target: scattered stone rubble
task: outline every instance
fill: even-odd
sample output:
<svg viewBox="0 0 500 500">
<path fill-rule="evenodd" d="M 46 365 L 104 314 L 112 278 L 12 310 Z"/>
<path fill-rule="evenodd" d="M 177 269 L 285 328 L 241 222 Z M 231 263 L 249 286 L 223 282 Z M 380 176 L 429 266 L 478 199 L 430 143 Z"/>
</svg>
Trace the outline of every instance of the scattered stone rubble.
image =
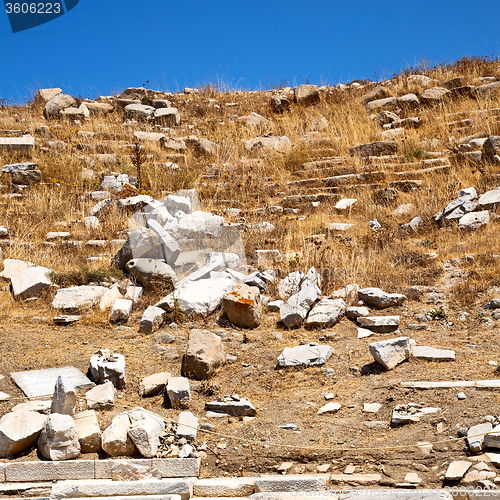
<svg viewBox="0 0 500 500">
<path fill-rule="evenodd" d="M 238 225 L 229 224 L 224 216 L 202 210 L 194 190 L 181 191 L 157 200 L 148 195 L 116 196 L 133 189 L 137 182 L 125 174 L 111 173 L 103 177 L 98 191 L 86 195 L 96 202 L 83 223 L 89 228 L 98 229 L 111 209 L 128 213 L 133 224 L 121 240 L 117 240 L 113 266 L 128 273 L 129 281 L 57 289 L 51 306 L 58 315 L 56 321 L 70 324 L 91 308 L 99 306 L 113 323 L 127 323 L 144 290 L 165 290 L 165 298 L 144 308 L 138 331 L 149 336 L 161 327 L 170 313 L 178 309 L 194 320 L 222 310 L 231 325 L 246 330 L 258 328 L 265 313 L 274 312 L 286 330 L 303 326 L 309 330 L 329 330 L 345 317 L 358 326 L 358 338 L 392 332 L 400 336 L 401 315 L 379 315 L 380 310 L 403 307 L 407 296 L 353 283 L 329 296 L 322 293 L 322 277 L 315 268 L 282 275 L 275 271 L 285 259 L 278 250 L 255 250 L 257 269 L 248 267 Z M 189 411 L 182 411 L 174 423 L 139 407 L 117 414 L 107 428 L 101 430 L 96 412 L 114 408 L 116 392 L 126 387 L 125 357 L 103 348 L 90 359 L 89 375 L 98 386 L 84 393 L 88 410 L 78 411 L 76 386 L 64 376 L 58 376 L 51 402 L 38 402 L 30 409 L 15 408 L 0 419 L 0 457 L 12 457 L 37 444 L 41 456 L 50 461 L 69 461 L 85 453 L 104 452 L 111 456 L 131 456 L 138 453 L 145 458 L 206 458 L 206 445 L 197 445 L 198 417 Z M 406 130 L 420 127 L 422 120 L 417 116 L 405 116 L 401 109 L 417 115 L 418 110 L 462 98 L 474 99 L 493 96 L 500 86 L 497 80 L 467 86 L 461 77 L 437 83 L 424 75 L 410 75 L 407 82 L 421 90 L 394 96 L 388 86 L 378 85 L 359 101 L 380 129 L 380 140 L 350 146 L 349 153 L 367 166 L 365 170 L 302 179 L 290 182 L 279 206 L 268 207 L 269 213 L 297 217 L 301 205 L 315 210 L 324 201 L 335 201 L 334 208 L 340 215 L 359 208 L 361 197 L 338 198 L 338 187 L 359 188 L 369 186 L 379 201 L 393 204 L 401 192 L 419 190 L 424 177 L 450 171 L 449 157 L 425 158 L 414 171 L 395 171 L 369 164 L 400 153 Z M 50 123 L 55 119 L 83 123 L 96 114 L 120 111 L 126 123 L 136 126 L 145 123 L 155 126 L 158 132 L 134 131 L 136 141 L 154 141 L 179 155 L 189 147 L 199 157 L 212 158 L 222 146 L 199 136 L 169 137 L 184 122 L 183 112 L 166 99 L 153 99 L 145 89 L 127 89 L 115 103 L 78 101 L 58 89 L 41 89 L 34 100 Z M 174 409 L 190 410 L 192 396 L 189 379 L 208 381 L 224 368 L 229 359 L 220 337 L 210 331 L 191 328 L 187 348 L 181 363 L 181 378 L 164 372 L 145 377 L 139 388 L 140 398 L 164 394 L 164 402 Z M 456 198 L 434 215 L 434 224 L 455 224 L 463 231 L 475 231 L 492 224 L 500 198 L 500 188 L 482 192 L 473 187 L 458 190 Z M 365 350 L 386 370 L 394 370 L 403 361 L 455 361 L 455 351 L 420 345 L 406 335 L 371 342 Z M 241 496 L 292 489 L 292 484 L 309 487 L 327 484 L 325 478 L 293 478 L 289 476 L 211 484 L 198 481 L 195 496 Z M 14 299 L 32 300 L 55 288 L 50 269 L 28 262 L 5 259 L 1 277 L 9 281 Z M 245 142 L 245 151 L 254 158 L 289 152 L 294 146 L 288 137 L 273 136 L 274 122 L 256 113 L 237 117 L 237 123 L 260 134 Z M 327 364 L 334 352 L 330 345 L 309 342 L 285 347 L 277 359 L 278 368 L 321 366 Z M 270 95 L 270 106 L 276 117 L 291 110 L 291 105 L 316 106 L 334 89 L 302 84 L 294 89 L 282 89 Z M 500 138 L 494 135 L 449 140 L 458 152 L 475 164 L 500 162 Z M 42 171 L 35 162 L 6 164 L 2 169 L 14 195 L 24 196 L 44 181 Z M 477 423 L 464 432 L 470 456 L 500 447 L 500 423 L 495 416 L 490 421 Z M 450 462 L 442 480 L 482 486 L 496 485 L 496 472 L 473 466 L 472 460 Z M 248 399 L 232 395 L 205 404 L 208 413 L 237 417 L 255 417 L 258 411 Z M 29 157 L 37 147 L 63 152 L 66 144 L 50 140 L 42 145 L 29 134 L 16 137 L 0 137 L 0 150 Z M 392 406 L 391 426 L 409 425 L 442 411 L 419 402 Z M 329 484 L 382 484 L 381 474 L 354 474 L 356 468 L 349 466 L 343 474 L 329 475 Z M 322 134 L 331 124 L 321 115 L 311 124 L 301 142 L 322 147 L 337 140 Z M 413 205 L 396 208 L 395 215 L 409 217 L 400 230 L 417 232 L 424 220 L 411 216 Z M 79 245 L 68 231 L 50 231 L 46 243 Z M 333 222 L 328 225 L 330 234 L 348 235 L 354 224 Z M 311 161 L 305 170 L 332 168 L 336 158 Z M 399 485 L 414 488 L 422 482 L 418 474 L 410 472 Z M 335 414 L 343 409 L 340 403 L 328 402 L 317 413 Z M 275 226 L 266 220 L 255 227 L 243 224 L 243 230 L 273 231 Z M 104 162 L 117 160 L 104 146 L 94 149 Z M 452 130 L 469 127 L 471 118 L 448 123 Z M 494 381 L 473 381 L 475 388 L 498 388 Z M 433 445 L 423 442 L 417 445 L 418 453 L 429 453 Z M 382 404 L 365 404 L 364 412 L 377 413 Z M 376 219 L 366 224 L 374 231 L 385 230 Z M 496 452 L 489 452 L 487 462 L 500 465 Z M 335 88 L 338 93 L 362 87 L 355 84 Z M 0 237 L 9 238 L 9 229 L 0 228 Z M 66 497 L 64 487 L 52 497 Z M 88 240 L 84 245 L 101 245 L 100 241 Z M 168 168 L 181 168 L 172 161 Z M 378 421 L 370 421 L 373 430 Z M 120 478 L 119 467 L 113 473 Z"/>
</svg>

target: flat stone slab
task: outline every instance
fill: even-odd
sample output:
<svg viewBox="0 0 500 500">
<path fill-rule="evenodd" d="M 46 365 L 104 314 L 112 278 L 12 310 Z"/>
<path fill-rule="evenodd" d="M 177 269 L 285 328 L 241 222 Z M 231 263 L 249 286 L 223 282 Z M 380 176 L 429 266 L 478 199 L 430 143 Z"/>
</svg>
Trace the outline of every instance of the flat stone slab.
<svg viewBox="0 0 500 500">
<path fill-rule="evenodd" d="M 333 352 L 332 347 L 325 345 L 320 345 L 312 343 L 289 348 L 285 348 L 278 358 L 278 365 L 281 367 L 302 366 L 323 365 L 331 356 Z"/>
<path fill-rule="evenodd" d="M 246 497 L 252 495 L 255 490 L 255 478 L 249 477 L 237 477 L 235 478 L 220 478 L 200 479 L 194 483 L 194 495 L 197 497 Z"/>
<path fill-rule="evenodd" d="M 95 475 L 94 460 L 79 460 L 77 461 L 55 461 L 51 462 L 47 461 L 10 463 L 5 464 L 5 480 L 8 482 L 22 482 L 77 479 L 94 479 Z"/>
<path fill-rule="evenodd" d="M 19 388 L 30 398 L 52 395 L 53 394 L 56 382 L 59 376 L 63 376 L 69 379 L 73 386 L 77 388 L 93 387 L 94 385 L 81 371 L 73 367 L 65 367 L 61 368 L 55 368 L 11 373 L 11 377 Z"/>
<path fill-rule="evenodd" d="M 426 346 L 414 346 L 412 352 L 413 357 L 426 360 L 433 361 L 455 361 L 455 351 L 451 350 L 437 349 L 432 347 Z"/>
<path fill-rule="evenodd" d="M 331 474 L 330 477 L 330 484 L 346 484 L 357 485 L 355 484 L 364 485 L 371 485 L 376 484 L 382 480 L 382 476 L 378 474 Z"/>
<path fill-rule="evenodd" d="M 461 479 L 469 469 L 472 465 L 472 462 L 464 461 L 455 461 L 450 464 L 446 473 L 445 479 L 451 481 L 457 481 Z"/>
<path fill-rule="evenodd" d="M 321 491 L 327 486 L 329 475 L 325 474 L 326 475 L 289 475 L 285 476 L 269 475 L 270 476 L 265 475 L 255 478 L 255 493 L 266 492 L 276 492 Z"/>
<path fill-rule="evenodd" d="M 397 328 L 400 323 L 400 316 L 365 316 L 363 317 L 358 317 L 357 320 L 360 326 L 370 329 L 377 328 Z"/>
<path fill-rule="evenodd" d="M 101 497 L 115 497 L 147 496 L 151 499 L 150 495 L 160 495 L 171 500 L 189 500 L 192 494 L 193 484 L 193 480 L 187 479 L 164 479 L 160 480 L 121 481 L 103 480 L 64 481 L 56 484 L 52 487 L 51 497 L 54 500 L 60 500 L 64 498 Z"/>
<path fill-rule="evenodd" d="M 478 381 L 429 381 L 401 382 L 401 387 L 424 390 L 459 388 L 473 388 L 485 390 L 500 390 L 500 380 L 480 380 Z"/>
</svg>

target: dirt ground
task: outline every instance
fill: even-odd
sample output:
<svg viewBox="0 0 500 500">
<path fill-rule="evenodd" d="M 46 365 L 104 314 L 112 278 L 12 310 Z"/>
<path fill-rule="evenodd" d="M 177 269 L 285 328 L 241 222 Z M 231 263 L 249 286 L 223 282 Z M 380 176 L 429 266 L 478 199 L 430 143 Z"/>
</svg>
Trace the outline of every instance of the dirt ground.
<svg viewBox="0 0 500 500">
<path fill-rule="evenodd" d="M 380 315 L 401 315 L 401 326 L 397 332 L 358 339 L 356 323 L 344 318 L 333 328 L 322 330 L 285 330 L 279 323 L 279 314 L 267 312 L 261 325 L 253 330 L 238 329 L 227 323 L 219 310 L 206 320 L 197 323 L 186 321 L 173 329 L 169 324 L 160 330 L 175 336 L 175 342 L 167 345 L 156 344 L 155 335 L 138 334 L 139 312 L 129 320 L 129 327 L 116 327 L 86 319 L 69 326 L 55 326 L 52 322 L 54 312 L 42 304 L 28 303 L 2 322 L 0 373 L 6 377 L 0 381 L 0 390 L 12 395 L 11 400 L 0 403 L 2 415 L 23 398 L 23 392 L 15 386 L 9 375 L 13 371 L 32 370 L 72 365 L 86 373 L 91 355 L 101 347 L 115 349 L 126 357 L 127 388 L 117 393 L 115 410 L 100 412 L 101 428 L 107 426 L 115 415 L 127 408 L 141 406 L 176 422 L 178 411 L 163 407 L 163 395 L 146 399 L 138 397 L 138 386 L 143 377 L 163 370 L 179 376 L 190 327 L 208 328 L 223 337 L 226 353 L 237 356 L 237 361 L 227 364 L 208 385 L 191 380 L 192 400 L 191 411 L 203 421 L 216 425 L 213 433 L 199 432 L 197 442 L 207 441 L 207 458 L 202 461 L 201 476 L 272 474 L 284 462 L 294 462 L 288 473 L 317 472 L 317 465 L 332 464 L 328 472 L 342 472 L 347 464 L 354 464 L 359 472 L 380 472 L 388 486 L 403 481 L 405 474 L 418 468 L 420 476 L 427 485 L 441 484 L 440 475 L 452 460 L 463 458 L 467 453 L 464 441 L 456 439 L 458 429 L 480 423 L 485 415 L 499 416 L 499 393 L 464 388 L 467 399 L 457 400 L 458 389 L 419 391 L 400 387 L 400 382 L 422 380 L 471 380 L 496 378 L 498 340 L 497 327 L 485 327 L 475 309 L 464 323 L 457 320 L 457 311 L 452 311 L 446 320 L 431 321 L 425 330 L 410 331 L 406 325 L 417 322 L 413 315 L 429 311 L 435 306 L 425 304 L 425 294 L 419 302 L 408 301 L 402 306 L 376 312 Z M 368 343 L 399 335 L 410 335 L 418 344 L 456 350 L 455 362 L 432 362 L 412 359 L 387 372 L 375 364 L 368 350 Z M 333 347 L 333 355 L 325 365 L 300 369 L 277 369 L 276 361 L 283 348 L 316 341 Z M 204 402 L 235 393 L 250 399 L 257 409 L 256 418 L 205 418 Z M 424 417 L 419 423 L 389 428 L 392 411 L 396 404 L 419 403 L 441 408 L 440 412 Z M 325 396 L 328 392 L 336 396 L 329 401 L 339 402 L 343 407 L 335 414 L 317 414 L 318 409 L 327 402 Z M 413 446 L 422 440 L 434 443 L 432 453 L 425 455 Z M 387 428 L 372 431 L 362 424 L 369 420 L 385 421 Z M 363 413 L 363 403 L 382 403 L 378 414 Z M 36 449 L 15 459 L 19 461 L 37 459 Z M 280 429 L 276 426 L 295 423 L 298 432 Z M 8 300 L 8 290 L 3 292 L 0 300 Z M 214 391 L 212 396 L 203 393 L 201 389 Z M 441 421 L 444 426 L 441 433 L 437 426 Z"/>
</svg>

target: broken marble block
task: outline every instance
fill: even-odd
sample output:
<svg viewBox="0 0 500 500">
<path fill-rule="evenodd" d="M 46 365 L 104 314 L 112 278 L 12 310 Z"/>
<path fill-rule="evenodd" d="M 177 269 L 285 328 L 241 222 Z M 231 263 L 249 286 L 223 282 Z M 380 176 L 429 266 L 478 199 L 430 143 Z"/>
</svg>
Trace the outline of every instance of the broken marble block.
<svg viewBox="0 0 500 500">
<path fill-rule="evenodd" d="M 195 440 L 197 435 L 197 431 L 199 423 L 199 419 L 190 412 L 188 411 L 184 411 L 179 414 L 176 435 L 179 438 L 184 438 L 190 441 Z"/>
<path fill-rule="evenodd" d="M 376 307 L 382 309 L 403 304 L 406 299 L 405 295 L 396 293 L 390 294 L 385 292 L 378 288 L 367 288 L 363 289 L 359 289 L 358 292 L 359 299 L 369 306 Z"/>
<path fill-rule="evenodd" d="M 235 286 L 232 290 L 225 294 L 222 303 L 225 312 L 230 322 L 239 327 L 252 328 L 259 326 L 261 320 L 262 310 L 262 305 L 259 288 L 255 287 L 251 287 L 245 284 L 240 284 Z"/>
<path fill-rule="evenodd" d="M 310 311 L 307 317 L 305 325 L 306 328 L 320 328 L 333 327 L 344 315 L 346 311 L 346 305 L 343 299 L 331 299 L 325 298 L 315 304 Z"/>
<path fill-rule="evenodd" d="M 74 415 L 77 397 L 75 388 L 69 379 L 63 376 L 59 376 L 56 383 L 50 413 L 56 413 L 70 415 Z"/>
<path fill-rule="evenodd" d="M 316 343 L 307 344 L 289 348 L 285 348 L 278 358 L 278 367 L 285 367 L 300 366 L 323 365 L 330 358 L 333 352 L 332 347 L 325 345 L 320 345 Z"/>
<path fill-rule="evenodd" d="M 38 443 L 38 448 L 42 456 L 47 459 L 54 461 L 67 460 L 77 458 L 80 454 L 81 449 L 78 439 L 78 435 L 76 425 L 73 419 L 70 415 L 64 415 L 53 412 L 47 419 L 42 430 Z"/>
<path fill-rule="evenodd" d="M 189 333 L 187 350 L 185 355 L 183 356 L 181 372 L 183 376 L 197 380 L 206 380 L 212 378 L 222 367 L 226 361 L 226 353 L 220 337 L 209 331 L 197 329 L 192 329 Z"/>
<path fill-rule="evenodd" d="M 95 410 L 89 410 L 75 414 L 73 418 L 77 429 L 77 433 L 82 453 L 98 453 L 102 450 L 101 437 L 101 433 L 98 419 Z"/>
<path fill-rule="evenodd" d="M 161 372 L 145 377 L 141 382 L 139 388 L 139 395 L 142 397 L 153 396 L 158 394 L 165 389 L 166 386 L 171 375 L 169 372 Z"/>
<path fill-rule="evenodd" d="M 109 410 L 113 409 L 114 404 L 114 400 L 115 388 L 112 382 L 109 380 L 103 384 L 98 385 L 92 389 L 88 391 L 85 395 L 86 402 L 89 409 L 98 410 Z"/>
<path fill-rule="evenodd" d="M 410 357 L 412 353 L 413 346 L 415 345 L 415 341 L 409 337 L 399 337 L 393 339 L 385 340 L 373 343 L 369 345 L 369 349 L 374 359 L 388 370 L 392 369 L 397 365 Z"/>
<path fill-rule="evenodd" d="M 0 457 L 5 458 L 17 455 L 29 448 L 37 441 L 47 418 L 47 416 L 34 411 L 29 411 L 21 410 L 5 414 L 0 420 Z"/>
<path fill-rule="evenodd" d="M 96 384 L 102 384 L 110 380 L 117 389 L 123 389 L 126 385 L 125 370 L 125 359 L 123 355 L 111 351 L 107 349 L 100 349 L 91 357 L 89 370 L 91 378 L 93 379 Z"/>
<path fill-rule="evenodd" d="M 243 398 L 231 397 L 233 398 L 227 398 L 223 401 L 214 401 L 205 403 L 205 410 L 217 413 L 222 413 L 234 416 L 255 416 L 257 412 L 250 400 Z"/>
<path fill-rule="evenodd" d="M 165 316 L 165 310 L 158 307 L 152 306 L 148 306 L 144 312 L 140 323 L 139 330 L 140 332 L 148 334 L 152 333 L 157 330 L 162 326 Z"/>
<path fill-rule="evenodd" d="M 120 298 L 114 301 L 110 315 L 110 322 L 114 322 L 127 321 L 131 313 L 133 305 L 133 300 L 129 299 L 122 299 Z"/>
<path fill-rule="evenodd" d="M 396 330 L 400 323 L 400 316 L 359 316 L 356 320 L 361 327 L 366 328 L 375 332 L 384 333 L 390 332 Z"/>
<path fill-rule="evenodd" d="M 472 453 L 478 453 L 482 451 L 485 446 L 485 435 L 493 430 L 493 426 L 491 422 L 486 422 L 473 426 L 468 430 L 467 443 Z"/>
<path fill-rule="evenodd" d="M 131 422 L 131 426 L 128 431 L 128 435 L 141 455 L 146 458 L 152 458 L 156 456 L 160 442 L 159 434 L 165 429 L 165 421 L 160 417 L 155 417 L 151 413 L 139 410 L 131 410 L 129 413 L 129 417 Z"/>
<path fill-rule="evenodd" d="M 14 298 L 23 300 L 33 297 L 37 297 L 52 286 L 52 282 L 49 275 L 52 271 L 45 267 L 37 266 L 35 267 L 29 267 L 19 273 L 15 274 L 11 279 L 12 290 Z"/>
<path fill-rule="evenodd" d="M 189 408 L 191 401 L 191 396 L 189 380 L 184 377 L 170 377 L 167 384 L 166 389 L 166 394 L 172 408 L 180 408 L 185 409 Z"/>
<path fill-rule="evenodd" d="M 128 412 L 124 412 L 114 417 L 110 426 L 105 429 L 102 433 L 102 448 L 109 456 L 131 456 L 135 454 L 137 450 L 134 443 L 128 435 L 131 424 Z"/>
<path fill-rule="evenodd" d="M 321 290 L 314 284 L 310 283 L 288 299 L 280 308 L 280 314 L 281 320 L 286 327 L 289 328 L 299 327 L 304 321 L 312 306 L 321 294 Z"/>
</svg>

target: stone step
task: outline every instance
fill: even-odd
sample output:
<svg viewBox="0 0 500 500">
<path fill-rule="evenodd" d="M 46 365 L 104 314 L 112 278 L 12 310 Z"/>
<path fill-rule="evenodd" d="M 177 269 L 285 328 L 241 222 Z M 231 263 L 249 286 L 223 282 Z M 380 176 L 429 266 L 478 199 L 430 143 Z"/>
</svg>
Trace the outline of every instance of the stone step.
<svg viewBox="0 0 500 500">
<path fill-rule="evenodd" d="M 339 194 L 325 192 L 321 192 L 321 193 L 297 195 L 290 195 L 282 198 L 280 203 L 284 208 L 300 206 L 300 205 L 309 204 L 316 202 L 327 203 L 336 203 L 340 198 Z"/>
<path fill-rule="evenodd" d="M 326 488 L 328 484 L 330 476 L 329 474 L 319 474 L 315 475 L 289 475 L 285 476 L 271 475 L 265 475 L 255 478 L 255 493 L 266 492 L 304 492 L 313 491 L 320 492 Z"/>
<path fill-rule="evenodd" d="M 116 497 L 148 497 L 148 500 L 153 496 L 161 496 L 163 500 L 187 500 L 192 496 L 193 488 L 194 478 L 186 479 L 172 479 L 150 480 L 123 481 L 101 480 L 64 481 L 56 484 L 52 487 L 51 500 L 58 500 L 70 498 L 83 498 L 112 497 L 116 500 Z"/>
<path fill-rule="evenodd" d="M 251 477 L 238 477 L 234 478 L 220 478 L 200 479 L 194 482 L 193 495 L 197 497 L 246 497 L 252 495 L 255 491 L 255 478 Z"/>
<path fill-rule="evenodd" d="M 376 164 L 396 163 L 400 164 L 406 160 L 407 156 L 397 155 L 388 155 L 384 156 L 370 156 L 365 159 L 365 163 Z M 431 158 L 426 159 L 421 161 L 423 162 L 438 158 L 445 158 L 449 156 L 449 151 L 444 151 L 440 152 L 426 152 Z"/>
<path fill-rule="evenodd" d="M 176 458 L 153 458 L 155 459 L 97 460 L 73 460 L 49 462 L 45 461 L 33 462 L 18 462 L 6 463 L 0 470 L 0 481 L 25 483 L 30 484 L 35 481 L 41 481 L 111 479 L 113 466 L 126 464 L 159 470 L 163 478 L 172 478 L 195 477 L 199 476 L 200 458 L 186 458 L 182 459 Z"/>
</svg>

